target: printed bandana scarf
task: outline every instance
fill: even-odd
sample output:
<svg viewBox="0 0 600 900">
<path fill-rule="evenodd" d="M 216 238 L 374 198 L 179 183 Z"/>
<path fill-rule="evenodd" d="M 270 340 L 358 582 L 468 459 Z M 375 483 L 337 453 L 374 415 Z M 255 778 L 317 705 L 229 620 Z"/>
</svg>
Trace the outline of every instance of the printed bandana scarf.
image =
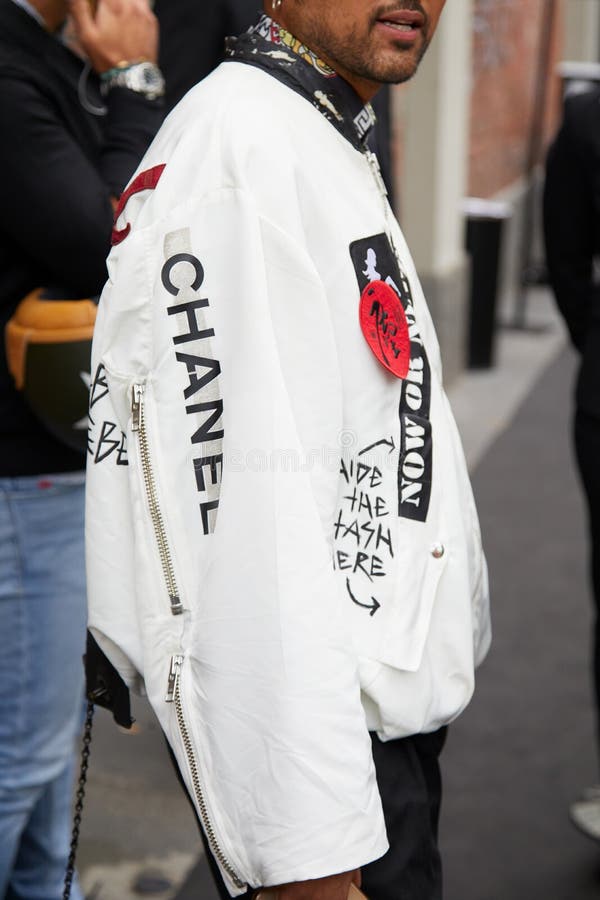
<svg viewBox="0 0 600 900">
<path fill-rule="evenodd" d="M 352 88 L 312 51 L 268 16 L 263 14 L 256 26 L 237 38 L 227 38 L 226 59 L 250 64 L 266 71 L 311 102 L 340 133 L 359 151 L 368 152 L 367 139 L 377 119 L 370 103 L 364 105 Z"/>
</svg>

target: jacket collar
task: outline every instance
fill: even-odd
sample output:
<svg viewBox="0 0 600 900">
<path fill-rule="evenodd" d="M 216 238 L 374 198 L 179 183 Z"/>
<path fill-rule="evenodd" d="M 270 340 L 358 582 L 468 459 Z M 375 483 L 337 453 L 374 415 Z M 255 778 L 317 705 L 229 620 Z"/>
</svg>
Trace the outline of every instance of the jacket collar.
<svg viewBox="0 0 600 900">
<path fill-rule="evenodd" d="M 357 149 L 363 152 L 367 150 L 367 139 L 377 119 L 370 103 L 365 105 L 348 83 L 338 75 L 311 50 L 267 16 L 263 15 L 255 26 L 238 38 L 228 38 L 226 52 L 227 59 L 252 65 L 264 70 L 312 103 L 339 132 Z"/>
</svg>

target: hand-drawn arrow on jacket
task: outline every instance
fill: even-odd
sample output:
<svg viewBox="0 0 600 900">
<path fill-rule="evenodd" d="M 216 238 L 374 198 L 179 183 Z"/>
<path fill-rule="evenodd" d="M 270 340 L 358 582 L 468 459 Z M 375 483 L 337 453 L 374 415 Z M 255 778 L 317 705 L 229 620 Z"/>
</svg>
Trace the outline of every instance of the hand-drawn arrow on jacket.
<svg viewBox="0 0 600 900">
<path fill-rule="evenodd" d="M 370 599 L 374 602 L 371 604 L 366 604 L 359 601 L 356 598 L 353 594 L 350 585 L 350 580 L 348 577 L 346 580 L 347 590 L 351 599 L 356 605 L 366 609 L 370 610 L 370 616 L 373 617 L 381 605 L 373 595 Z"/>
<path fill-rule="evenodd" d="M 375 448 L 379 446 L 385 445 L 390 447 L 389 454 L 391 454 L 395 448 L 395 444 L 394 439 L 392 434 L 389 440 L 383 439 L 361 450 L 358 455 L 360 456 Z"/>
</svg>

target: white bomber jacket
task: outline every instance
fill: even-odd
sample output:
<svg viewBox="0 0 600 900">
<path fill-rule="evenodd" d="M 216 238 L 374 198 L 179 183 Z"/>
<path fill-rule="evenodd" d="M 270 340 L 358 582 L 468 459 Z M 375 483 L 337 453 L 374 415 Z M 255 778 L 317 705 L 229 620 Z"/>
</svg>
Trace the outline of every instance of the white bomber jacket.
<svg viewBox="0 0 600 900">
<path fill-rule="evenodd" d="M 146 691 L 175 754 L 230 892 L 349 870 L 381 856 L 388 847 L 373 767 L 368 729 L 385 740 L 435 729 L 457 717 L 472 696 L 474 670 L 489 646 L 487 579 L 478 522 L 459 437 L 442 386 L 438 344 L 413 263 L 364 144 L 372 111 L 351 108 L 357 98 L 303 48 L 265 18 L 253 35 L 263 57 L 228 61 L 189 94 L 167 120 L 121 201 L 93 347 L 87 506 L 87 557 L 91 632 L 130 688 Z M 372 349 L 361 329 L 358 305 L 371 328 Z M 403 377 L 392 374 L 379 359 L 394 357 Z"/>
</svg>

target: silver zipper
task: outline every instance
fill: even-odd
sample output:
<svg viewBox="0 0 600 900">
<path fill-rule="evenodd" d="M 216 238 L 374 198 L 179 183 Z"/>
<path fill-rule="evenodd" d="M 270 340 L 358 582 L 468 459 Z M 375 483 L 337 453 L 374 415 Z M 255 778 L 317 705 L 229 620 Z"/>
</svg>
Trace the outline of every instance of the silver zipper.
<svg viewBox="0 0 600 900">
<path fill-rule="evenodd" d="M 241 890 L 246 889 L 247 885 L 235 871 L 218 842 L 208 812 L 206 801 L 193 751 L 192 743 L 184 716 L 180 688 L 180 676 L 184 657 L 180 655 L 173 655 L 171 661 L 168 681 L 167 702 L 174 702 L 178 724 L 191 776 L 194 793 L 207 840 L 214 856 L 235 885 Z"/>
<path fill-rule="evenodd" d="M 139 434 L 139 445 L 144 486 L 166 586 L 173 616 L 183 614 L 183 606 L 180 598 L 175 576 L 174 567 L 159 502 L 149 446 L 144 414 L 144 385 L 136 384 L 132 388 L 132 432 Z"/>
<path fill-rule="evenodd" d="M 379 191 L 385 202 L 387 200 L 388 194 L 387 188 L 384 181 L 376 154 L 370 150 L 365 150 L 364 154 L 368 162 L 376 184 Z"/>
<path fill-rule="evenodd" d="M 171 657 L 171 661 L 168 679 L 168 684 L 166 698 L 165 697 L 167 703 L 171 703 L 174 701 L 175 691 L 177 685 L 179 673 L 182 665 L 184 657 L 181 655 L 175 655 Z"/>
<path fill-rule="evenodd" d="M 389 194 L 382 175 L 377 155 L 372 150 L 365 150 L 364 154 L 368 163 L 378 190 L 382 198 L 387 229 L 387 234 L 394 254 L 401 269 L 402 265 L 399 252 L 398 251 L 393 236 L 393 231 L 391 221 L 393 217 L 393 213 L 389 201 Z"/>
</svg>

